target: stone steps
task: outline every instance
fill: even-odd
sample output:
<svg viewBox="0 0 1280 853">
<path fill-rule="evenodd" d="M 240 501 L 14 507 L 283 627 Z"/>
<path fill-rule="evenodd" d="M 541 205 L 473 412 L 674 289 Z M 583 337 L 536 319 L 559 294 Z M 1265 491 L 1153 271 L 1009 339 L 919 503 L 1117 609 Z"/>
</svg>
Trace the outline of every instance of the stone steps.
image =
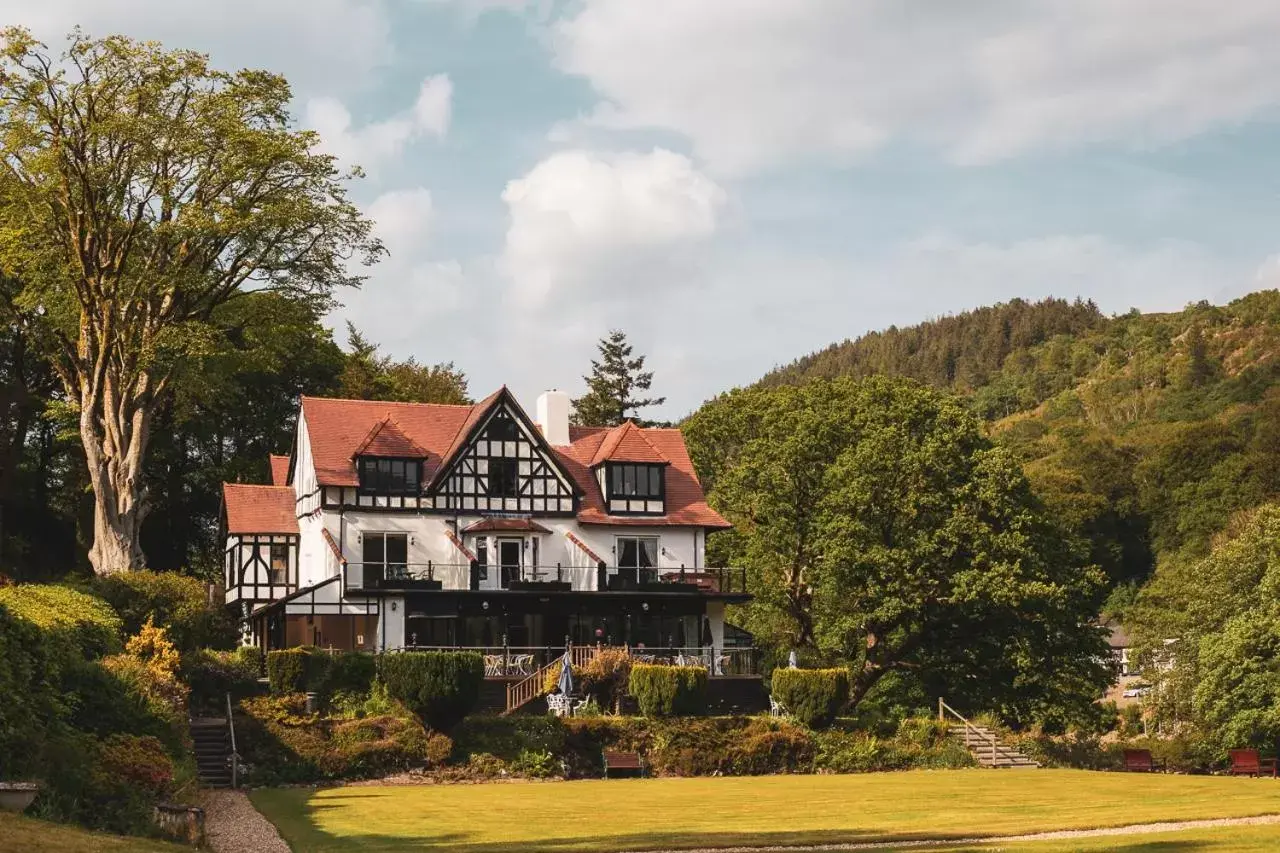
<svg viewBox="0 0 1280 853">
<path fill-rule="evenodd" d="M 201 718 L 192 721 L 190 728 L 198 776 L 204 786 L 216 788 L 226 788 L 231 786 L 229 734 L 225 718 Z"/>
</svg>

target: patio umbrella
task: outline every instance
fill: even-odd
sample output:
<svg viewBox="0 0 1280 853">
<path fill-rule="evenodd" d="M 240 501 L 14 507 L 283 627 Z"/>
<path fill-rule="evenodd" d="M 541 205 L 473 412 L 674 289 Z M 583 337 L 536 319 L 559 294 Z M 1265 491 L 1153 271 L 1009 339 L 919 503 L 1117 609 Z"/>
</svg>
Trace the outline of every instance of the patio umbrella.
<svg viewBox="0 0 1280 853">
<path fill-rule="evenodd" d="M 789 669 L 795 669 L 798 667 L 798 663 L 796 651 L 794 649 L 789 652 L 788 665 Z"/>
<path fill-rule="evenodd" d="M 567 650 L 562 659 L 562 669 L 557 684 L 558 688 L 562 696 L 568 696 L 572 694 L 574 688 L 572 672 L 571 657 Z"/>
</svg>

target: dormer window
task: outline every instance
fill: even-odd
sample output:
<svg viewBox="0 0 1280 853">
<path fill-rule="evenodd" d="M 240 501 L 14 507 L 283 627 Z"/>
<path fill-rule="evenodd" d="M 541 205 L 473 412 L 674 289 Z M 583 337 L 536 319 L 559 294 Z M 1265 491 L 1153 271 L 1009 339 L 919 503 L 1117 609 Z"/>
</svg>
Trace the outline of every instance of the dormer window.
<svg viewBox="0 0 1280 853">
<path fill-rule="evenodd" d="M 665 465 L 632 463 L 606 463 L 604 473 L 603 482 L 610 513 L 627 514 L 663 514 L 665 510 Z"/>
<path fill-rule="evenodd" d="M 421 461 L 416 459 L 398 459 L 361 457 L 358 461 L 359 484 L 362 492 L 386 495 L 415 495 L 419 493 L 421 476 Z"/>
</svg>

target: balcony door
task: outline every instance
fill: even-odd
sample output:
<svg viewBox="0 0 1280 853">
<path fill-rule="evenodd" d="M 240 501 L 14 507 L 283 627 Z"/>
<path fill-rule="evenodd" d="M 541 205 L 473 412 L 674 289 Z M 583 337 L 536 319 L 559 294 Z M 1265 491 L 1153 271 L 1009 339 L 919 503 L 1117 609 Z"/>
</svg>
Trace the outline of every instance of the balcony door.
<svg viewBox="0 0 1280 853">
<path fill-rule="evenodd" d="M 518 581 L 521 577 L 521 569 L 524 543 L 522 538 L 498 538 L 496 544 L 501 587 L 505 589 L 511 587 L 513 581 Z"/>
</svg>

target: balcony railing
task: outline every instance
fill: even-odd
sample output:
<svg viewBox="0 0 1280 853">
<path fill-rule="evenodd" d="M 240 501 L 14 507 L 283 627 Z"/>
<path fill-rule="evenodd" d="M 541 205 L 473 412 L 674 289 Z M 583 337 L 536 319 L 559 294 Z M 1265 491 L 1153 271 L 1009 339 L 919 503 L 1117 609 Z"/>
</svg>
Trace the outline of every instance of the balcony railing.
<svg viewBox="0 0 1280 853">
<path fill-rule="evenodd" d="M 599 650 L 620 649 L 629 654 L 635 662 L 705 667 L 713 676 L 760 675 L 760 650 L 747 647 L 649 647 L 639 644 L 633 646 L 573 645 L 569 647 L 575 666 L 585 665 Z M 460 646 L 416 645 L 411 633 L 408 646 L 391 651 L 466 651 L 480 653 L 484 661 L 485 676 L 489 678 L 511 678 L 527 676 L 565 655 L 565 646 Z"/>
<path fill-rule="evenodd" d="M 648 568 L 628 567 L 547 565 L 543 566 L 500 566 L 477 563 L 441 563 L 430 561 L 423 563 L 346 563 L 341 566 L 346 590 L 482 590 L 658 592 L 683 591 L 728 594 L 746 593 L 746 573 L 744 568 L 712 568 L 690 569 L 683 567 Z"/>
</svg>

